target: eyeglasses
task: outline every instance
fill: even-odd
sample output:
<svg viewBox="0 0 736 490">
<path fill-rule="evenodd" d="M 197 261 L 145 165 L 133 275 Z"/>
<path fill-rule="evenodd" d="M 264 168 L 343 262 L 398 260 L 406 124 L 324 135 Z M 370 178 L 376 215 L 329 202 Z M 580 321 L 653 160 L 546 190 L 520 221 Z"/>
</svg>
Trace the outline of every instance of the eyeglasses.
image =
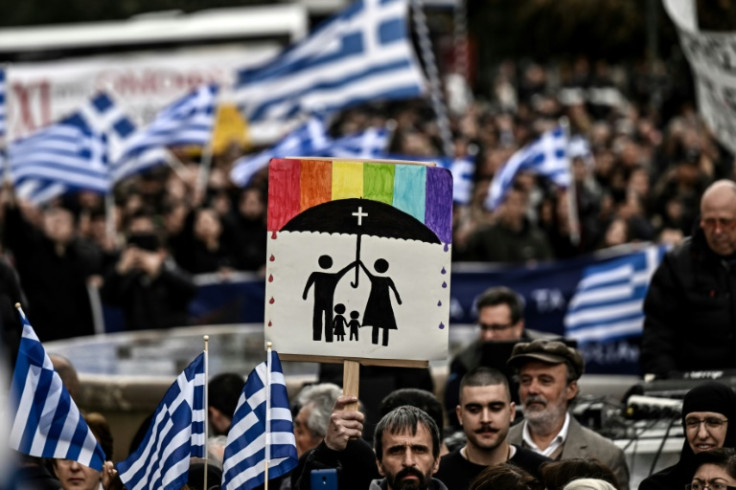
<svg viewBox="0 0 736 490">
<path fill-rule="evenodd" d="M 479 323 L 479 326 L 482 331 L 489 331 L 498 332 L 506 330 L 512 327 L 515 325 L 511 323 L 505 324 L 489 324 Z"/>
<path fill-rule="evenodd" d="M 699 428 L 701 424 L 705 424 L 706 428 L 711 429 L 718 429 L 722 426 L 728 422 L 728 419 L 722 419 L 715 417 L 708 417 L 704 419 L 690 418 L 685 418 L 685 425 L 687 429 L 694 429 Z"/>
<path fill-rule="evenodd" d="M 702 490 L 706 489 L 713 490 L 736 490 L 736 487 L 727 485 L 723 483 L 712 481 L 707 483 L 703 482 L 696 482 L 689 484 L 685 485 L 685 490 Z"/>
<path fill-rule="evenodd" d="M 700 220 L 702 228 L 715 229 L 717 225 L 720 225 L 720 228 L 726 230 L 732 230 L 736 225 L 736 219 L 728 218 L 705 218 Z"/>
</svg>

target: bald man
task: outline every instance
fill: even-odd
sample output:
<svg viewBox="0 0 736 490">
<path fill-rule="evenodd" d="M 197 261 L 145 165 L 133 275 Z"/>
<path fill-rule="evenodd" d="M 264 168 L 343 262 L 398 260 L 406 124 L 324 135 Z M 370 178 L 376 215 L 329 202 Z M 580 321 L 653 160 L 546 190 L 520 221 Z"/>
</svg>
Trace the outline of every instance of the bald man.
<svg viewBox="0 0 736 490">
<path fill-rule="evenodd" d="M 645 321 L 641 350 L 642 373 L 664 378 L 690 371 L 736 369 L 736 295 L 736 183 L 730 180 L 719 180 L 708 187 L 701 198 L 699 228 L 678 247 L 668 252 L 653 276 L 644 304 Z"/>
</svg>

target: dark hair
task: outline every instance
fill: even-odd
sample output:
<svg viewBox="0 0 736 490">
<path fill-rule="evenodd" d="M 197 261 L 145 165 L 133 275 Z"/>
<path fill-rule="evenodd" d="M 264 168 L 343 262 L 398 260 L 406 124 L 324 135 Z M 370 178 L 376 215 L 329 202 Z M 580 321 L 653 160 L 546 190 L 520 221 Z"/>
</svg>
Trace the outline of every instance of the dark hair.
<svg viewBox="0 0 736 490">
<path fill-rule="evenodd" d="M 596 458 L 573 458 L 564 460 L 546 462 L 542 464 L 541 469 L 542 478 L 548 490 L 561 490 L 570 482 L 576 479 L 583 478 L 593 478 L 606 481 L 618 488 L 619 486 L 616 476 L 610 468 Z"/>
<path fill-rule="evenodd" d="M 113 436 L 109 425 L 106 419 L 102 414 L 95 412 L 85 414 L 84 418 L 87 424 L 105 453 L 107 461 L 113 461 Z"/>
<path fill-rule="evenodd" d="M 403 405 L 391 411 L 382 417 L 376 426 L 374 433 L 374 444 L 376 456 L 379 462 L 382 461 L 383 452 L 383 444 L 382 437 L 385 430 L 394 435 L 409 430 L 410 430 L 412 435 L 416 435 L 418 426 L 421 422 L 430 433 L 432 437 L 432 443 L 433 455 L 435 458 L 439 457 L 440 447 L 440 442 L 439 429 L 433 419 L 424 411 L 416 407 L 407 405 Z"/>
<path fill-rule="evenodd" d="M 514 325 L 523 319 L 523 302 L 519 294 L 507 287 L 499 286 L 501 287 L 493 287 L 487 290 L 479 296 L 476 303 L 478 312 L 485 307 L 502 305 L 506 305 L 510 308 L 511 322 Z"/>
<path fill-rule="evenodd" d="M 711 464 L 719 467 L 726 471 L 731 478 L 736 478 L 736 449 L 724 447 L 702 452 L 695 455 L 695 466 L 696 470 L 703 465 L 707 464 Z"/>
<path fill-rule="evenodd" d="M 511 396 L 508 379 L 503 373 L 496 369 L 483 366 L 479 366 L 466 373 L 463 377 L 460 384 L 460 395 L 465 387 L 478 387 L 500 385 L 504 386 L 509 399 L 511 401 Z"/>
<path fill-rule="evenodd" d="M 444 429 L 443 410 L 442 404 L 433 393 L 422 389 L 414 388 L 402 388 L 395 390 L 382 399 L 379 409 L 379 416 L 382 417 L 399 406 L 408 405 L 419 408 L 428 414 L 435 422 L 438 428 L 440 434 L 442 434 Z"/>
<path fill-rule="evenodd" d="M 221 373 L 210 380 L 208 386 L 208 405 L 218 410 L 228 417 L 232 418 L 237 406 L 245 381 L 240 374 L 232 373 Z"/>
<path fill-rule="evenodd" d="M 472 482 L 468 490 L 544 490 L 544 485 L 523 469 L 511 464 L 505 463 L 498 465 L 493 465 L 485 468 Z"/>
</svg>

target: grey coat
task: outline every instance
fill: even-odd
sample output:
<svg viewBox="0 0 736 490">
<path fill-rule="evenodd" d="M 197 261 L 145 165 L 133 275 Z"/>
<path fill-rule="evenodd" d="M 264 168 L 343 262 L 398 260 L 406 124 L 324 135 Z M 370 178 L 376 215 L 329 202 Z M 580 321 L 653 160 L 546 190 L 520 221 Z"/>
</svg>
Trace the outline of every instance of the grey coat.
<svg viewBox="0 0 736 490">
<path fill-rule="evenodd" d="M 610 440 L 583 426 L 571 415 L 567 439 L 565 442 L 560 459 L 585 458 L 596 458 L 611 469 L 619 482 L 619 490 L 629 490 L 629 471 L 623 450 L 617 446 Z M 527 422 L 522 422 L 510 428 L 508 438 L 509 443 L 526 447 L 522 442 L 523 425 Z"/>
</svg>

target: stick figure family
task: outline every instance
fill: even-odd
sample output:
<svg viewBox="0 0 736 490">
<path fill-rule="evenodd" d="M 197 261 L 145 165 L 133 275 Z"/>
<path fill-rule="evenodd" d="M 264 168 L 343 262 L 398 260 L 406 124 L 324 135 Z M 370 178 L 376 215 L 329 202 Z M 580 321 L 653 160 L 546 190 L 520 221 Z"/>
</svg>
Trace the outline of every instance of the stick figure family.
<svg viewBox="0 0 736 490">
<path fill-rule="evenodd" d="M 350 332 L 349 340 L 358 340 L 358 327 L 363 326 L 372 326 L 372 344 L 379 344 L 379 334 L 382 329 L 382 346 L 388 346 L 389 331 L 398 329 L 393 309 L 390 292 L 393 291 L 397 303 L 401 305 L 402 301 L 393 281 L 389 276 L 377 275 L 386 273 L 389 267 L 389 262 L 380 257 L 373 263 L 374 275 L 359 258 L 336 272 L 329 272 L 333 265 L 333 259 L 328 255 L 321 255 L 317 261 L 322 271 L 315 271 L 310 274 L 303 293 L 303 299 L 307 300 L 310 288 L 314 287 L 313 324 L 313 341 L 321 341 L 323 330 L 325 342 L 344 341 L 347 327 Z M 371 282 L 370 291 L 361 322 L 358 310 L 350 311 L 350 321 L 345 318 L 346 308 L 343 303 L 334 304 L 335 291 L 340 280 L 350 269 L 355 269 L 356 273 L 355 281 L 350 283 L 353 288 L 357 288 L 359 271 L 361 268 Z"/>
</svg>

